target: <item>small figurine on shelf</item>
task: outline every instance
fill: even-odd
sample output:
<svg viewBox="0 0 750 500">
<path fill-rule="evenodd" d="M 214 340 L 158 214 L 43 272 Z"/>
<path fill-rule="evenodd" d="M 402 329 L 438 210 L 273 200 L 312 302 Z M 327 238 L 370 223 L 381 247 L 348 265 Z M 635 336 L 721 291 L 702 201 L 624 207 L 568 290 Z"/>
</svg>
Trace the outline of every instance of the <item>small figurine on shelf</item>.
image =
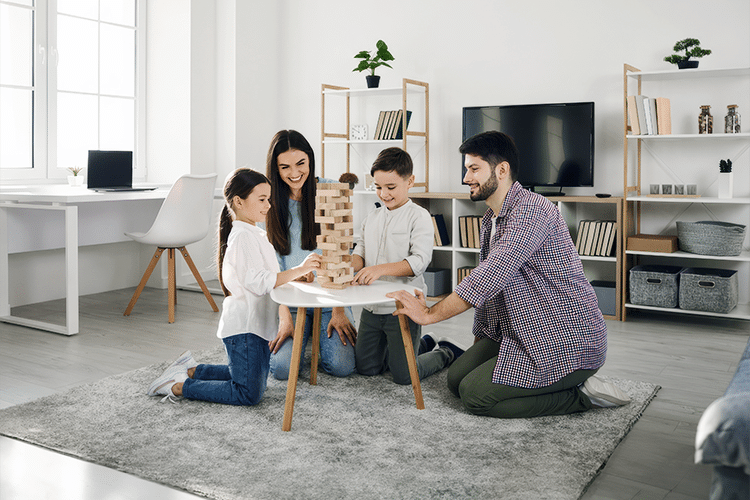
<svg viewBox="0 0 750 500">
<path fill-rule="evenodd" d="M 733 182 L 732 163 L 730 159 L 724 160 L 722 159 L 719 166 L 720 170 L 718 182 L 718 198 L 732 198 L 733 186 Z"/>
</svg>

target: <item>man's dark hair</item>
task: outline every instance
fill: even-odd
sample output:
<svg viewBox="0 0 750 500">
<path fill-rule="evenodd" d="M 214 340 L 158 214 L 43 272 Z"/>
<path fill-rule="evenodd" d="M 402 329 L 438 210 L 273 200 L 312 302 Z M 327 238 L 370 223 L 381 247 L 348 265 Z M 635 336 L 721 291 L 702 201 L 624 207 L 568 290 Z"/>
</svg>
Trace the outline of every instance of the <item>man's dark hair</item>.
<svg viewBox="0 0 750 500">
<path fill-rule="evenodd" d="M 488 163 L 493 168 L 502 162 L 507 161 L 510 166 L 510 173 L 512 181 L 517 181 L 519 162 L 519 157 L 517 148 L 512 138 L 506 134 L 496 131 L 488 131 L 473 136 L 466 140 L 459 148 L 460 153 L 479 157 Z"/>
<path fill-rule="evenodd" d="M 391 147 L 381 151 L 372 166 L 370 174 L 373 175 L 377 171 L 389 172 L 394 171 L 402 178 L 409 178 L 413 173 L 413 163 L 410 154 L 399 147 Z"/>
</svg>

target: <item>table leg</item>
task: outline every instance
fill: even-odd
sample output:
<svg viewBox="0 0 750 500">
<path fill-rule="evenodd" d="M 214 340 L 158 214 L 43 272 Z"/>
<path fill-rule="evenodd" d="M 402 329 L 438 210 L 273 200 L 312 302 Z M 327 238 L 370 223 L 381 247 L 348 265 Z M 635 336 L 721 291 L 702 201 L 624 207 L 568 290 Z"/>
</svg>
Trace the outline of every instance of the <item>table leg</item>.
<svg viewBox="0 0 750 500">
<path fill-rule="evenodd" d="M 321 308 L 315 308 L 314 312 L 312 330 L 312 353 L 311 366 L 310 385 L 317 385 L 317 373 L 320 354 L 320 339 L 321 317 Z"/>
<path fill-rule="evenodd" d="M 306 309 L 300 306 L 297 310 L 297 316 L 293 338 L 293 349 L 290 364 L 284 413 L 282 431 L 290 431 L 292 422 L 293 411 L 300 366 L 300 362 L 304 333 Z"/>
<path fill-rule="evenodd" d="M 404 315 L 399 315 L 399 322 L 408 366 L 416 403 L 417 409 L 425 409 L 416 362 L 416 358 L 412 341 L 407 317 Z M 396 305 L 397 309 L 403 308 L 403 305 L 397 300 Z"/>
</svg>

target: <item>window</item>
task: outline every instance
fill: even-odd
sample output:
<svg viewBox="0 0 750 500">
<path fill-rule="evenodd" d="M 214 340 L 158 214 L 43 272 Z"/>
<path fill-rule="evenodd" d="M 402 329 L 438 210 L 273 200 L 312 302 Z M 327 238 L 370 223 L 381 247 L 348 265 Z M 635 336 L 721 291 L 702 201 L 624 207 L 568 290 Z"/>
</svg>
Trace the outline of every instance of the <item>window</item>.
<svg viewBox="0 0 750 500">
<path fill-rule="evenodd" d="M 143 111 L 145 85 L 143 75 L 144 17 L 139 0 L 0 0 L 0 177 L 4 179 L 40 179 L 65 177 L 67 167 L 77 166 L 86 167 L 88 149 L 133 150 L 137 176 L 143 176 L 144 134 L 145 117 Z"/>
</svg>

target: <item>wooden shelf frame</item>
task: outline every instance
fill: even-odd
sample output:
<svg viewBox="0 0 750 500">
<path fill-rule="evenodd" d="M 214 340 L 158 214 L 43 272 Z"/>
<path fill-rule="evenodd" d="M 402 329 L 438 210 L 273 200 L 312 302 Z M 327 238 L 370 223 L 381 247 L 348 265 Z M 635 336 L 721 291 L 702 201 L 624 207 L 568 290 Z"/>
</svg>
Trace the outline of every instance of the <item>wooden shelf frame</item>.
<svg viewBox="0 0 750 500">
<path fill-rule="evenodd" d="M 429 95 L 429 83 L 403 77 L 401 87 L 391 88 L 357 89 L 326 84 L 321 84 L 321 164 L 320 175 L 325 177 L 326 144 L 346 144 L 346 172 L 350 172 L 351 164 L 351 146 L 357 144 L 369 144 L 398 145 L 407 152 L 408 139 L 422 138 L 424 145 L 424 180 L 415 182 L 414 188 L 424 188 L 424 192 L 429 192 L 429 148 L 430 144 L 429 111 L 430 104 Z M 401 94 L 402 128 L 405 132 L 400 140 L 372 140 L 356 141 L 351 139 L 351 97 L 362 98 L 378 96 L 396 96 Z M 337 96 L 346 98 L 345 107 L 345 132 L 329 132 L 326 128 L 326 96 Z M 423 95 L 424 101 L 424 123 L 421 131 L 407 130 L 407 117 L 408 95 Z"/>
</svg>

